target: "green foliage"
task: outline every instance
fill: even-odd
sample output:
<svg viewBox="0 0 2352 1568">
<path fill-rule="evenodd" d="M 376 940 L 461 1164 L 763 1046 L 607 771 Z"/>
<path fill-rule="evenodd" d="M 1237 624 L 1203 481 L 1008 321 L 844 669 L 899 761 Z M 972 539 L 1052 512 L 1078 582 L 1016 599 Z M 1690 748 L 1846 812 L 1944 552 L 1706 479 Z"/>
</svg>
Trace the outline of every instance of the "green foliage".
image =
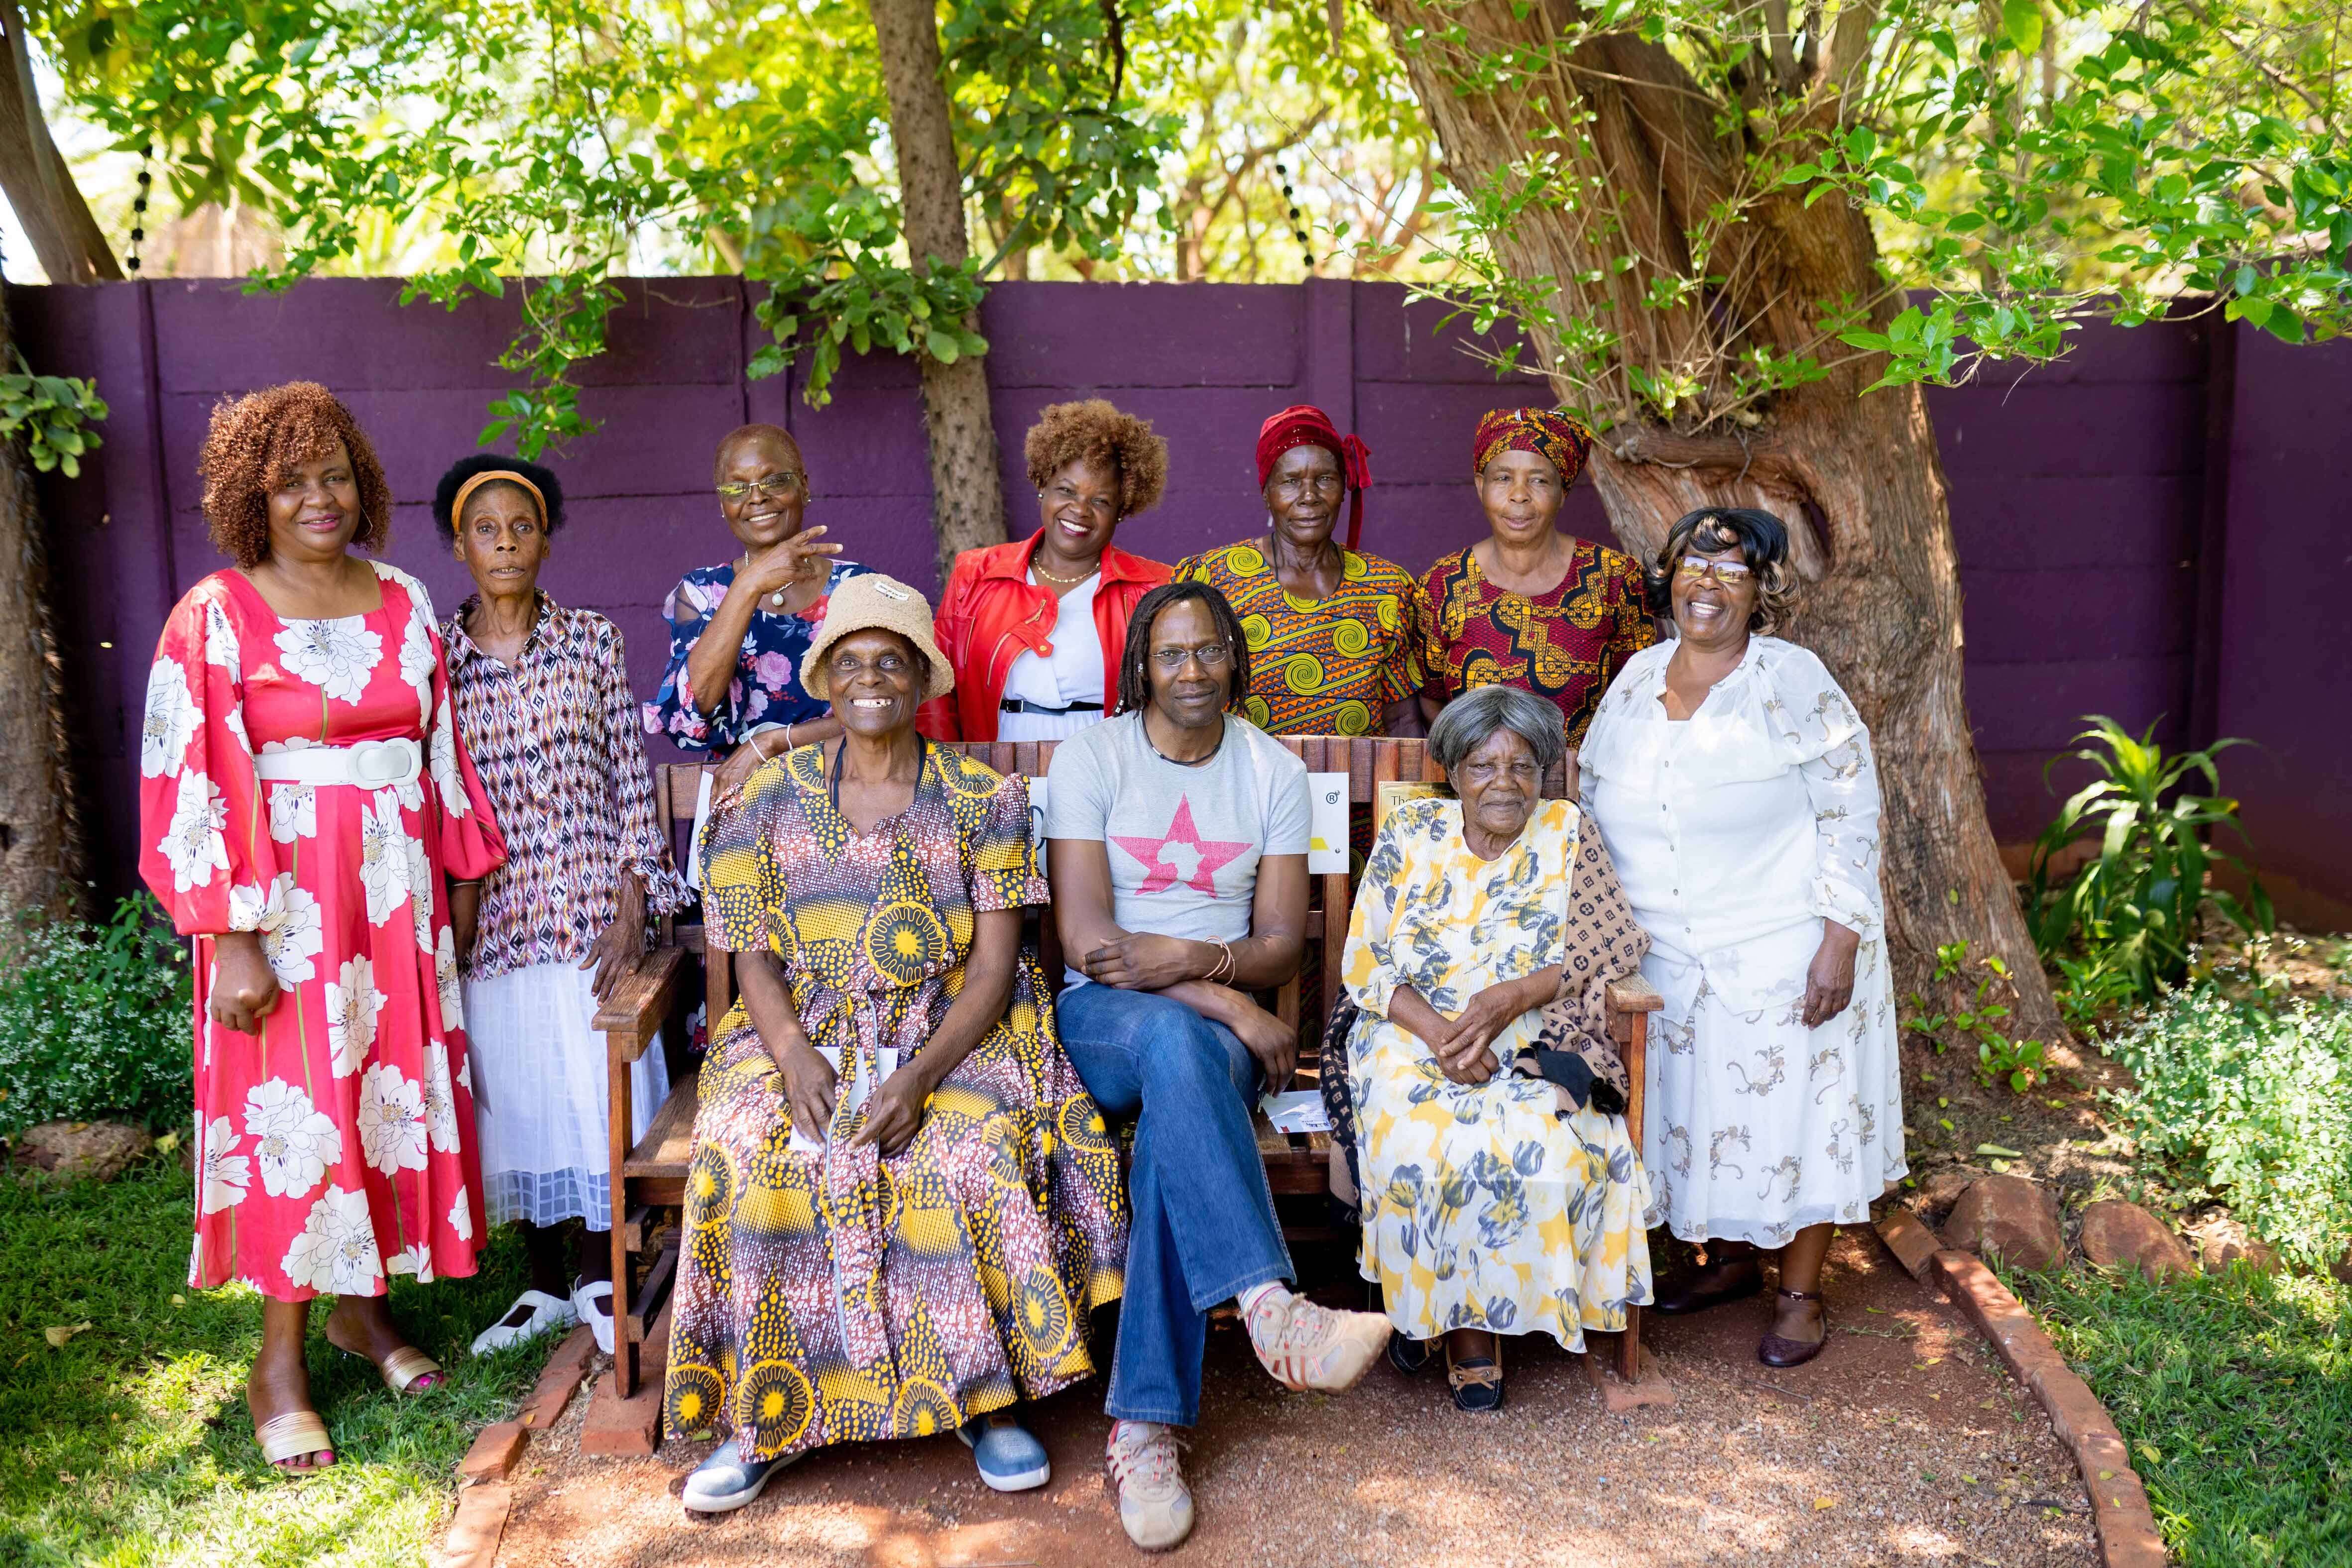
<svg viewBox="0 0 2352 1568">
<path fill-rule="evenodd" d="M 171 933 L 153 900 L 143 893 L 121 900 L 107 925 L 30 916 L 16 929 L 0 934 L 0 1137 L 48 1120 L 121 1116 L 161 1127 L 187 1125 L 193 1113 L 192 987 L 186 951 Z"/>
<path fill-rule="evenodd" d="M 2340 89 L 2352 45 L 2335 0 L 1840 0 L 1801 7 L 1765 0 L 1609 0 L 1545 11 L 1543 26 L 1492 37 L 1454 0 L 1423 0 L 1396 39 L 1431 89 L 1507 104 L 1506 146 L 1463 169 L 1447 202 L 1454 277 L 1427 287 L 1481 323 L 1508 319 L 1532 340 L 1499 362 L 1548 375 L 1601 428 L 1633 421 L 1733 434 L 1761 423 L 1776 395 L 1853 363 L 1885 384 L 1963 382 L 1991 360 L 2051 361 L 2082 324 L 2214 309 L 2295 342 L 2334 336 L 2352 326 L 2352 97 Z M 1879 246 L 1874 276 L 1791 277 L 1811 256 L 1836 254 L 1845 210 L 1864 214 Z M 1652 164 L 1640 142 L 1673 146 Z"/>
<path fill-rule="evenodd" d="M 2068 800 L 2034 845 L 2024 906 L 2037 948 L 2048 959 L 2079 952 L 2082 967 L 2067 968 L 2072 1010 L 2092 1012 L 2126 985 L 2143 999 L 2180 983 L 2187 975 L 2196 917 L 2205 903 L 2244 933 L 2268 931 L 2273 924 L 2272 906 L 2258 879 L 2239 860 L 2209 848 L 2208 831 L 2222 824 L 2242 834 L 2234 799 L 2187 792 L 2182 787 L 2196 774 L 2215 792 L 2220 789 L 2215 756 L 2239 741 L 2224 739 L 2208 749 L 2168 755 L 2150 739 L 2154 728 L 2136 738 L 2105 716 L 2091 716 L 2078 739 L 2094 743 L 2070 755 L 2098 768 L 2100 777 Z M 2072 845 L 2095 837 L 2098 853 L 2070 878 L 2061 881 L 2053 864 Z M 2250 893 L 2242 902 L 2224 890 L 2208 886 L 2208 873 L 2218 864 L 2246 873 Z"/>
<path fill-rule="evenodd" d="M 1951 1011 L 1929 1012 L 1927 999 L 1919 992 L 1907 993 L 1904 1001 L 1911 1010 L 1901 1026 L 1927 1039 L 1941 1055 L 1955 1042 L 1974 1042 L 1977 1055 L 1976 1073 L 1986 1088 L 2005 1078 L 2014 1093 L 2026 1094 L 2046 1073 L 2046 1048 L 2042 1040 L 2012 1040 L 2000 1027 L 2010 1016 L 2017 990 L 2006 963 L 1996 955 L 1970 961 L 1969 941 L 1939 945 L 1930 983 L 1949 988 Z M 1971 990 L 1966 975 L 1981 971 Z"/>
<path fill-rule="evenodd" d="M 2032 1307 L 2059 1348 L 2115 1417 L 2172 1556 L 2186 1568 L 2316 1568 L 2352 1561 L 2352 1291 L 2327 1277 L 2269 1277 L 2242 1263 L 2225 1274 L 2150 1284 L 2133 1272 L 2003 1270 L 2010 1285 Z"/>
<path fill-rule="evenodd" d="M 35 374 L 17 351 L 15 371 L 0 373 L 0 441 L 12 441 L 21 434 L 35 467 L 42 473 L 60 470 L 68 477 L 79 476 L 80 457 L 102 444 L 99 435 L 84 424 L 104 420 L 110 412 L 89 379 Z"/>
<path fill-rule="evenodd" d="M 2352 1007 L 2305 1002 L 2276 1012 L 2199 988 L 2172 992 L 2135 1023 L 2103 1042 L 2103 1050 L 2132 1072 L 2135 1087 L 2108 1095 L 2121 1125 L 2136 1139 L 2143 1154 L 2165 1163 L 2187 1201 L 2223 1197 L 2241 1220 L 2290 1258 L 2321 1269 L 2336 1262 L 2352 1242 Z"/>
<path fill-rule="evenodd" d="M 412 1398 L 392 1396 L 364 1362 L 332 1351 L 322 1335 L 331 1301 L 315 1306 L 306 1351 L 313 1395 L 340 1460 L 331 1469 L 291 1486 L 264 1467 L 244 1404 L 244 1382 L 260 1341 L 261 1300 L 247 1287 L 194 1292 L 184 1284 L 194 1183 L 173 1158 L 143 1161 L 113 1183 L 59 1183 L 0 1174 L 0 1564 L 37 1568 L 115 1564 L 296 1568 L 315 1563 L 410 1567 L 424 1563 L 446 1525 L 457 1462 L 482 1425 L 509 1417 L 560 1336 L 550 1336 L 479 1359 L 466 1354 L 470 1339 L 527 1283 L 521 1247 L 509 1227 L 493 1232 L 474 1277 L 420 1285 L 406 1277 L 391 1281 L 391 1311 L 415 1343 L 451 1369 L 447 1384 Z M 60 1349 L 46 1343 L 43 1328 L 87 1324 Z"/>
<path fill-rule="evenodd" d="M 940 35 L 964 187 L 972 203 L 1011 217 L 993 257 L 908 256 L 872 29 L 863 5 L 830 0 L 778 7 L 752 0 L 524 0 L 419 6 L 365 0 L 269 0 L 229 8 L 191 0 L 62 0 L 34 9 L 73 107 L 131 152 L 151 151 L 183 206 L 227 199 L 272 214 L 288 242 L 284 262 L 254 283 L 277 287 L 361 255 L 386 230 L 436 234 L 430 262 L 412 269 L 404 298 L 454 305 L 540 273 L 521 289 L 522 326 L 499 362 L 521 382 L 496 401 L 481 436 L 532 455 L 590 429 L 578 406 L 578 366 L 604 350 L 615 274 L 711 256 L 785 297 L 762 308 L 778 343 L 754 361 L 766 373 L 809 351 L 808 396 L 820 402 L 844 345 L 956 357 L 986 350 L 964 321 L 1003 256 L 1029 244 L 1113 254 L 1155 181 L 1169 123 L 1137 112 L 1118 81 L 1123 42 L 1097 0 L 967 0 L 947 12 Z"/>
</svg>

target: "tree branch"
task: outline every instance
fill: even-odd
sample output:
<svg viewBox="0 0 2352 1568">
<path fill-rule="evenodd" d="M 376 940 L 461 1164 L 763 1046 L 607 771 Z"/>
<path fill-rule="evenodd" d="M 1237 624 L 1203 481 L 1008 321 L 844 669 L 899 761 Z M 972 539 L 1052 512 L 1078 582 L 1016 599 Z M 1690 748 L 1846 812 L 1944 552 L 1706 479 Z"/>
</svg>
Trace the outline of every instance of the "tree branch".
<svg viewBox="0 0 2352 1568">
<path fill-rule="evenodd" d="M 0 74 L 0 183 L 34 246 L 37 258 L 53 283 L 79 283 L 121 279 L 123 272 L 51 138 L 38 100 L 25 23 L 15 0 L 0 0 L 0 29 L 5 29 L 9 60 Z"/>
</svg>

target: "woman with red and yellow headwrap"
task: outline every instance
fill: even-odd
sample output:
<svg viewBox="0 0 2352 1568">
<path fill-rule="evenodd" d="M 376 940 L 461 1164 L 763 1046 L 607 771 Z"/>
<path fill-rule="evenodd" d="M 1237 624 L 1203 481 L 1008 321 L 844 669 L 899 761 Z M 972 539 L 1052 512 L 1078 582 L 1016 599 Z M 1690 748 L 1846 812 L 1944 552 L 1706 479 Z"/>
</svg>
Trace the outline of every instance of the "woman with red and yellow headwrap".
<svg viewBox="0 0 2352 1568">
<path fill-rule="evenodd" d="M 1181 560 L 1172 575 L 1206 582 L 1222 591 L 1239 618 L 1251 656 L 1252 685 L 1242 712 L 1271 734 L 1418 735 L 1423 730 L 1415 696 L 1423 683 L 1416 654 L 1418 588 L 1409 571 L 1385 559 L 1357 552 L 1370 454 L 1359 436 L 1340 434 L 1322 409 L 1295 404 L 1265 421 L 1256 447 L 1256 466 L 1268 517 L 1263 534 Z M 1343 501 L 1349 502 L 1349 524 L 1344 549 L 1333 538 Z"/>
<path fill-rule="evenodd" d="M 1420 578 L 1419 656 L 1425 673 L 1420 703 L 1432 720 L 1447 701 L 1474 686 L 1505 683 L 1529 690 L 1561 708 L 1571 749 L 1580 743 L 1600 697 L 1632 654 L 1655 643 L 1638 561 L 1558 529 L 1557 519 L 1568 492 L 1585 465 L 1594 439 L 1589 428 L 1567 414 L 1534 408 L 1493 410 L 1480 421 L 1474 444 L 1474 483 L 1490 528 L 1489 538 L 1441 558 Z"/>
</svg>

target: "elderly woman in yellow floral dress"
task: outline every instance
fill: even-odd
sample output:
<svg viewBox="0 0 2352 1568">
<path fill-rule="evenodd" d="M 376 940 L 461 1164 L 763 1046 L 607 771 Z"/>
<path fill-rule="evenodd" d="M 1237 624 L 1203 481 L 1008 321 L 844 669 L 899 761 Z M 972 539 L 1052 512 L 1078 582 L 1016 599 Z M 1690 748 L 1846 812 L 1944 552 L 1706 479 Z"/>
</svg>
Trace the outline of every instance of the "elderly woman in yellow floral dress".
<svg viewBox="0 0 2352 1568">
<path fill-rule="evenodd" d="M 1627 1307 L 1649 1301 L 1650 1267 L 1643 1218 L 1650 1190 L 1623 1119 L 1625 1079 L 1605 1036 L 1605 986 L 1637 967 L 1647 940 L 1633 923 L 1600 841 L 1571 800 L 1539 800 L 1540 783 L 1566 749 L 1561 717 L 1550 702 L 1513 686 L 1483 686 L 1454 701 L 1428 739 L 1458 799 L 1404 801 L 1382 823 L 1354 907 L 1342 975 L 1358 1013 L 1349 1039 L 1348 1082 L 1362 1191 L 1361 1273 L 1381 1286 L 1394 1332 L 1390 1355 L 1402 1370 L 1417 1371 L 1442 1333 L 1456 1406 L 1478 1412 L 1502 1405 L 1499 1334 L 1547 1332 L 1571 1352 L 1582 1350 L 1584 1331 L 1622 1332 Z"/>
<path fill-rule="evenodd" d="M 1127 1236 L 1116 1154 L 1101 1117 L 1057 1042 L 1043 974 L 1019 948 L 1019 907 L 1044 902 L 1024 783 L 928 742 L 914 729 L 918 705 L 952 687 L 922 595 L 887 576 L 866 573 L 837 587 L 803 667 L 808 690 L 840 716 L 842 737 L 787 751 L 751 774 L 738 807 L 721 800 L 702 842 L 709 941 L 739 956 L 742 1000 L 717 1025 L 702 1075 L 666 1391 L 666 1418 L 673 1435 L 731 1428 L 733 1436 L 688 1477 L 683 1500 L 697 1513 L 748 1504 L 780 1465 L 820 1445 L 961 1432 L 974 1448 L 982 1480 L 999 1490 L 1026 1490 L 1050 1479 L 1045 1449 L 1010 1417 L 1013 1407 L 1090 1375 L 1087 1312 L 1120 1294 Z"/>
</svg>

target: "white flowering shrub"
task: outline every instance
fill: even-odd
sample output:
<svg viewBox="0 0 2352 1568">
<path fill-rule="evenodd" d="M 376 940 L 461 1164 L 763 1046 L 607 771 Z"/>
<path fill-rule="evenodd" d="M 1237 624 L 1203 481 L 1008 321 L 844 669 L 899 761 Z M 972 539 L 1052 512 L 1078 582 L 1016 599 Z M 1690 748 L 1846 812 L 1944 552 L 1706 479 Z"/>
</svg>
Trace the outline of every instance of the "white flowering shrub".
<svg viewBox="0 0 2352 1568">
<path fill-rule="evenodd" d="M 33 917 L 13 929 L 0 930 L 0 1138 L 47 1121 L 118 1117 L 159 1127 L 184 1126 L 193 1115 L 192 986 L 187 948 L 168 930 L 153 900 L 143 894 L 121 901 L 108 924 Z"/>
</svg>

